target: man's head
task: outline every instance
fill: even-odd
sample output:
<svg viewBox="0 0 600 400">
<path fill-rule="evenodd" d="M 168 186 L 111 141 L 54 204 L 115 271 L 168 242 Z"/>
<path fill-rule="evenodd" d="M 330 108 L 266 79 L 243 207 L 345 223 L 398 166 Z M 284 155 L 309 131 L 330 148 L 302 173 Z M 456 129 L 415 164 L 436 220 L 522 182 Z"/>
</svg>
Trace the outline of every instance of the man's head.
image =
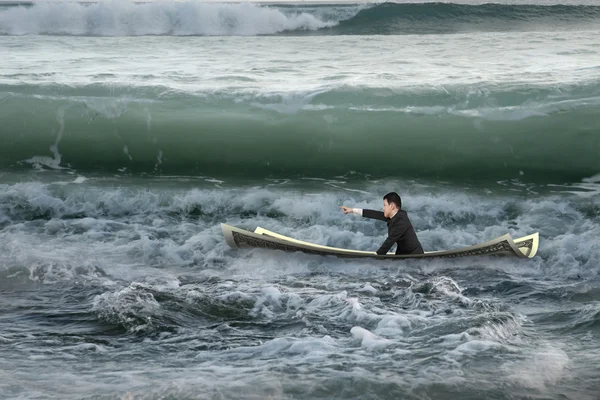
<svg viewBox="0 0 600 400">
<path fill-rule="evenodd" d="M 391 218 L 397 211 L 401 209 L 401 199 L 399 195 L 395 192 L 390 192 L 383 197 L 383 201 L 384 205 L 383 210 L 385 218 Z"/>
</svg>

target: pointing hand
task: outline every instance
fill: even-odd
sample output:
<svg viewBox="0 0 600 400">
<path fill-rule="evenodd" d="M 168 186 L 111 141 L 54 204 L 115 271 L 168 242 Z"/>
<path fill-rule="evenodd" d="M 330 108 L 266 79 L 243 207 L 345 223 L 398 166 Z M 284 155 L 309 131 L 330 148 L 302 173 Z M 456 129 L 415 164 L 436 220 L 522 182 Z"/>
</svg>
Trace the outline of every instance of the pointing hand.
<svg viewBox="0 0 600 400">
<path fill-rule="evenodd" d="M 344 206 L 340 206 L 340 207 L 344 213 L 345 214 L 352 213 L 353 211 L 354 210 L 350 207 Z"/>
</svg>

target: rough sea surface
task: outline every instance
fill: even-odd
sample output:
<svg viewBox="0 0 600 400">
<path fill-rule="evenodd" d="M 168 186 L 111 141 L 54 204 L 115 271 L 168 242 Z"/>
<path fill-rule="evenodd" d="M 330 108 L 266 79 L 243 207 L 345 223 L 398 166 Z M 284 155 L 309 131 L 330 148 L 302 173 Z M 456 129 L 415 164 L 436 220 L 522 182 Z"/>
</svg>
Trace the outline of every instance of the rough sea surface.
<svg viewBox="0 0 600 400">
<path fill-rule="evenodd" d="M 88 4 L 48 1 L 0 7 L 0 399 L 419 399 L 553 399 L 598 400 L 600 390 L 600 7 L 595 1 L 532 1 L 353 4 L 225 4 L 191 1 L 142 3 L 110 1 Z M 397 261 L 351 260 L 256 249 L 230 249 L 224 241 L 221 222 L 251 230 L 259 226 L 302 240 L 349 249 L 377 250 L 387 232 L 385 224 L 341 213 L 339 205 L 381 209 L 383 194 L 397 190 L 426 251 L 469 246 L 508 233 L 515 237 L 540 232 L 540 250 L 533 260 L 504 257 Z"/>
</svg>

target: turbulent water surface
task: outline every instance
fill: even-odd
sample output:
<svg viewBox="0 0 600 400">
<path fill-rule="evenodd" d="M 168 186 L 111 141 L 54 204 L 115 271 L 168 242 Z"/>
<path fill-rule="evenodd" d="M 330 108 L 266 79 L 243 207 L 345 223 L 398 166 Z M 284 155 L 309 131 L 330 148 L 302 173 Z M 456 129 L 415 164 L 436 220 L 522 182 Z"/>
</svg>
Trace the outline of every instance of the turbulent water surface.
<svg viewBox="0 0 600 400">
<path fill-rule="evenodd" d="M 524 5 L 517 1 L 359 4 L 223 4 L 186 1 L 139 4 L 111 1 L 90 4 L 43 2 L 0 6 L 0 372 L 0 398 L 5 399 L 552 399 L 598 399 L 600 379 L 600 7 L 594 1 L 531 1 Z M 316 243 L 361 250 L 376 250 L 385 238 L 386 224 L 340 213 L 339 205 L 381 209 L 383 193 L 398 191 L 426 252 L 467 246 L 508 233 L 516 237 L 540 231 L 540 253 L 532 260 L 495 257 L 447 260 L 359 261 L 266 251 L 229 249 L 222 236 L 220 222 L 252 230 L 257 226 Z"/>
</svg>

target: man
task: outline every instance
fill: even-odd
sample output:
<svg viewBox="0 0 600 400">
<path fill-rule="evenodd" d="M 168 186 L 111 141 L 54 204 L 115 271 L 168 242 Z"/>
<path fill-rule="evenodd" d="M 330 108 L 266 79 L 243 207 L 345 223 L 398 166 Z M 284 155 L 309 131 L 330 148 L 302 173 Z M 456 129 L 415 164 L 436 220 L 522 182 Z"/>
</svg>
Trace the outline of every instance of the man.
<svg viewBox="0 0 600 400">
<path fill-rule="evenodd" d="M 386 255 L 395 242 L 397 244 L 396 255 L 407 254 L 423 254 L 424 252 L 406 212 L 401 209 L 401 198 L 396 192 L 387 193 L 383 198 L 383 212 L 379 211 L 341 206 L 340 207 L 345 214 L 353 213 L 364 217 L 386 221 L 388 226 L 388 237 L 382 245 L 377 251 L 377 255 Z"/>
</svg>

